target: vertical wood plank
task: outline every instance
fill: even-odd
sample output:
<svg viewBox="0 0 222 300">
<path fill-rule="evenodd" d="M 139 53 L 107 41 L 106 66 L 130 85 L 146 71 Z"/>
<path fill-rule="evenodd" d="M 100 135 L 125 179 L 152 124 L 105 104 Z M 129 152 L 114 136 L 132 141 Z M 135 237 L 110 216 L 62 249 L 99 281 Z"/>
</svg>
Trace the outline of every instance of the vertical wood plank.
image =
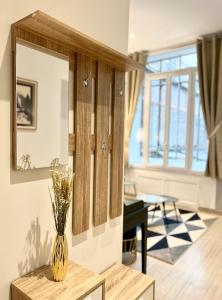
<svg viewBox="0 0 222 300">
<path fill-rule="evenodd" d="M 95 157 L 94 180 L 94 190 L 93 213 L 93 221 L 95 226 L 105 223 L 107 220 L 108 192 L 108 179 L 109 173 L 108 169 L 109 165 L 108 159 L 109 155 L 109 120 L 111 97 L 112 69 L 108 66 L 99 62 L 98 61 L 96 91 L 95 112 Z"/>
<path fill-rule="evenodd" d="M 111 171 L 110 194 L 110 218 L 114 218 L 120 216 L 122 213 L 122 208 L 123 186 L 123 163 L 124 141 L 124 93 L 125 77 L 125 73 L 115 70 L 114 75 L 113 97 L 112 102 L 112 141 L 111 164 Z"/>
<path fill-rule="evenodd" d="M 90 199 L 90 181 L 91 159 L 91 120 L 92 98 L 92 62 L 90 58 L 80 54 L 76 54 L 76 62 L 74 84 L 74 121 L 75 143 L 74 172 L 75 172 L 74 183 L 73 213 L 72 224 L 73 230 L 73 234 L 78 234 L 87 230 L 89 227 Z M 85 86 L 83 81 L 87 79 L 87 83 Z"/>
<path fill-rule="evenodd" d="M 75 134 L 71 134 L 70 132 L 69 137 L 69 152 L 74 152 L 75 150 Z"/>
</svg>

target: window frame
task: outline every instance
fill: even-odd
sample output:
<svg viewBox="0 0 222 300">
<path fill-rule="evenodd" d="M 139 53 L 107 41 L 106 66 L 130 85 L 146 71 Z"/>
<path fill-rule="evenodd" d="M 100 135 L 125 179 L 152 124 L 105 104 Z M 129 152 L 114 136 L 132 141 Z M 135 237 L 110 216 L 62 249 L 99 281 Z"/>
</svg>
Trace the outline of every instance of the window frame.
<svg viewBox="0 0 222 300">
<path fill-rule="evenodd" d="M 144 135 L 143 144 L 143 159 L 144 163 L 137 165 L 131 164 L 130 167 L 144 168 L 157 171 L 162 171 L 167 172 L 197 175 L 204 175 L 204 172 L 192 170 L 193 151 L 194 133 L 194 125 L 195 93 L 195 83 L 196 79 L 197 67 L 188 68 L 164 72 L 158 72 L 152 73 L 147 70 L 145 73 L 144 86 L 143 113 L 143 137 Z M 188 75 L 189 86 L 188 97 L 187 117 L 186 138 L 186 149 L 185 166 L 184 168 L 168 166 L 168 153 L 169 149 L 168 145 L 170 124 L 171 81 L 171 78 L 175 76 L 180 76 L 182 75 Z M 164 152 L 163 165 L 161 166 L 150 165 L 148 153 L 149 149 L 149 134 L 150 126 L 149 122 L 150 108 L 151 86 L 151 80 L 160 80 L 165 78 L 166 82 L 166 102 L 165 121 L 164 144 Z"/>
</svg>

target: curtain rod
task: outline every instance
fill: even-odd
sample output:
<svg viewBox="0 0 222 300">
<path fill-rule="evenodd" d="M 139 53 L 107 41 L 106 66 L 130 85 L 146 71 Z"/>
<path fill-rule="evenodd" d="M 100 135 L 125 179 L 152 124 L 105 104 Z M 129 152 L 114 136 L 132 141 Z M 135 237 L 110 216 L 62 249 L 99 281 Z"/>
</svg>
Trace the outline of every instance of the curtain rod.
<svg viewBox="0 0 222 300">
<path fill-rule="evenodd" d="M 218 31 L 216 32 L 207 34 L 199 36 L 197 39 L 199 41 L 203 40 L 204 39 L 209 40 L 207 39 L 211 39 L 213 36 L 217 37 L 222 38 L 222 31 Z"/>
</svg>

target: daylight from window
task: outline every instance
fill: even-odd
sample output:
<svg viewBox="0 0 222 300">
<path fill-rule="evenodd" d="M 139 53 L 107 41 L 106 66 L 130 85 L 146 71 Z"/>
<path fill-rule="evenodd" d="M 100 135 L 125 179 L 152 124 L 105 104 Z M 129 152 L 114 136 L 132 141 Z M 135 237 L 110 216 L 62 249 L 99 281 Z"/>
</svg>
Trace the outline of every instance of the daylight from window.
<svg viewBox="0 0 222 300">
<path fill-rule="evenodd" d="M 129 163 L 131 165 L 140 165 L 167 168 L 175 168 L 188 171 L 205 172 L 208 149 L 208 144 L 203 115 L 200 102 L 199 88 L 197 72 L 197 58 L 195 46 L 157 55 L 149 56 L 147 62 L 147 71 L 138 102 L 131 133 Z"/>
</svg>

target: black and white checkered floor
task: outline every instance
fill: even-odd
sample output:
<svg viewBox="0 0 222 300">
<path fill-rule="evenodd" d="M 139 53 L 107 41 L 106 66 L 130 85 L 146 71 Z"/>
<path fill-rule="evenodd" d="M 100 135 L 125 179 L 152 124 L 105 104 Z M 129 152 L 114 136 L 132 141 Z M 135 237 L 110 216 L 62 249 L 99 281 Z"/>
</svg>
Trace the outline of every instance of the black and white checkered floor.
<svg viewBox="0 0 222 300">
<path fill-rule="evenodd" d="M 151 208 L 148 213 L 148 224 L 147 255 L 154 257 L 169 263 L 174 264 L 179 257 L 200 237 L 217 218 L 215 215 L 199 212 L 190 211 L 182 209 L 177 209 L 177 218 L 175 211 L 171 206 L 166 206 L 166 217 L 163 216 L 163 212 L 159 208 L 155 211 L 155 215 L 153 217 L 153 209 Z M 138 246 L 137 248 L 139 252 L 141 248 L 141 233 L 139 230 L 137 234 Z"/>
</svg>

